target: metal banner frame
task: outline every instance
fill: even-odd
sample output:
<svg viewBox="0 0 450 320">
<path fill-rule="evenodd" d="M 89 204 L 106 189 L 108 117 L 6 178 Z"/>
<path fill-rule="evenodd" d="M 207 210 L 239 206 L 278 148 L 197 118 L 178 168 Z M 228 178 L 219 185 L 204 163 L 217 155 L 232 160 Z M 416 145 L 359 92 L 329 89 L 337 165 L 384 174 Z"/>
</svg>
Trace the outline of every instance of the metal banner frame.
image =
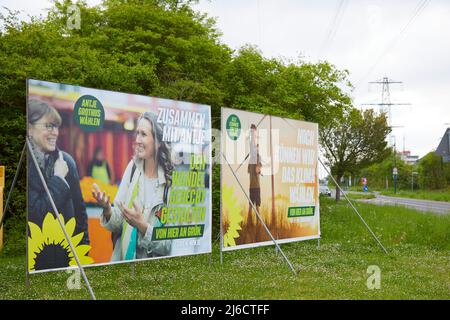
<svg viewBox="0 0 450 320">
<path fill-rule="evenodd" d="M 3 226 L 5 220 L 9 202 L 11 198 L 20 170 L 22 166 L 27 146 L 31 155 L 33 162 L 37 169 L 38 174 L 54 211 L 53 215 L 56 217 L 72 252 L 77 263 L 78 269 L 79 269 L 88 288 L 88 290 L 92 300 L 96 300 L 94 292 L 88 280 L 83 267 L 80 262 L 80 261 L 69 236 L 61 219 L 58 211 L 55 204 L 36 159 L 31 147 L 28 137 L 27 138 L 23 148 L 21 154 L 20 158 L 11 187 L 9 191 L 6 203 L 3 212 L 2 218 L 0 222 L 0 227 Z M 26 232 L 26 254 L 25 261 L 26 259 L 25 282 L 26 288 L 29 288 L 30 283 L 29 278 L 30 274 L 28 268 L 28 213 L 27 211 Z M 69 270 L 67 267 L 65 270 Z"/>
<path fill-rule="evenodd" d="M 292 242 L 294 241 L 286 241 L 286 239 L 276 240 L 270 231 L 260 215 L 254 204 L 238 179 L 236 173 L 242 166 L 244 162 L 249 158 L 249 152 L 244 159 L 239 165 L 235 171 L 232 168 L 228 160 L 225 156 L 223 149 L 224 141 L 221 141 L 221 145 L 220 152 L 224 160 L 228 166 L 232 173 L 235 181 L 239 184 L 241 190 L 251 205 L 252 209 L 256 216 L 258 221 L 260 221 L 270 238 L 268 242 L 272 241 L 275 245 L 275 251 L 276 253 L 280 252 L 283 257 L 286 261 L 293 273 L 296 274 L 296 272 L 291 263 L 279 246 L 280 243 Z M 223 250 L 223 240 L 224 236 L 222 226 L 223 219 L 222 216 L 222 199 L 221 197 L 220 206 L 220 241 L 221 239 L 220 248 L 220 262 L 222 265 L 223 259 L 223 251 L 229 251 L 227 250 Z M 272 116 L 268 114 L 257 114 L 261 116 L 261 117 L 256 126 L 258 128 L 262 121 L 268 117 L 269 117 L 270 131 L 272 127 Z M 271 167 L 272 195 L 273 200 L 274 186 L 274 182 L 273 167 Z M 318 239 L 320 242 L 320 230 L 319 235 L 310 237 L 302 237 L 302 240 Z M 272 138 L 270 134 L 270 152 L 273 160 L 273 153 Z M 223 170 L 221 170 L 220 181 L 222 187 L 223 175 Z M 272 212 L 274 212 L 274 206 L 275 204 L 272 200 Z M 256 247 L 259 245 L 249 245 L 249 247 Z M 246 247 L 241 245 L 239 249 L 243 249 Z M 222 124 L 222 130 L 225 130 L 223 122 Z M 316 169 L 317 171 L 318 164 L 317 163 Z M 222 114 L 224 108 L 222 108 Z M 321 244 L 318 242 L 318 246 Z M 287 120 L 282 118 L 280 119 Z"/>
<path fill-rule="evenodd" d="M 369 226 L 363 218 L 359 212 L 350 200 L 334 178 L 331 173 L 320 159 L 318 156 L 318 160 L 327 173 L 331 178 L 336 186 L 341 192 L 350 205 L 361 220 L 369 232 L 381 248 L 386 254 L 388 254 L 387 250 L 385 248 L 381 243 Z M 319 238 L 318 247 L 320 247 L 320 240 Z M 289 125 L 290 125 L 288 121 L 284 121 Z M 285 119 L 283 118 L 283 120 L 287 120 Z"/>
<path fill-rule="evenodd" d="M 27 136 L 26 142 L 34 164 L 37 169 L 37 171 L 43 186 L 49 199 L 54 212 L 53 214 L 57 219 L 68 243 L 73 254 L 79 269 L 87 286 L 92 299 L 92 300 L 96 300 L 95 295 L 85 273 L 84 269 L 80 261 L 75 249 L 69 236 L 67 232 L 64 224 L 61 219 L 59 212 L 55 204 L 47 185 L 36 158 L 33 152 L 32 147 Z M 26 271 L 29 275 L 28 266 L 28 262 L 27 261 L 27 265 Z M 28 254 L 28 240 L 27 242 L 27 254 Z M 28 256 L 27 255 L 26 259 L 28 261 Z M 27 227 L 28 225 L 28 218 L 27 220 Z"/>
<path fill-rule="evenodd" d="M 297 275 L 297 273 L 293 267 L 292 264 L 281 249 L 277 242 L 271 233 L 264 221 L 261 217 L 253 202 L 251 201 L 249 196 L 248 195 L 245 191 L 242 185 L 238 179 L 235 173 L 232 169 L 231 166 L 223 153 L 222 154 L 222 155 L 228 166 L 233 174 L 234 177 L 238 183 L 242 191 L 248 200 L 251 205 L 253 210 L 258 218 L 262 224 L 265 230 L 275 245 L 277 249 L 282 255 L 284 259 L 290 268 L 294 275 Z M 221 264 L 222 262 L 222 253 L 223 255 L 222 245 L 221 246 L 220 250 L 221 260 Z M 222 234 L 221 239 L 222 244 L 223 244 L 223 236 Z M 222 212 L 220 212 L 220 216 L 222 217 Z M 222 231 L 222 226 L 220 226 L 220 227 Z M 223 231 L 220 232 L 223 233 Z"/>
<path fill-rule="evenodd" d="M 179 257 L 189 255 L 207 254 L 211 256 L 212 254 L 212 246 L 211 246 L 203 251 L 199 252 L 196 250 L 191 250 L 194 252 L 186 253 L 178 253 L 170 255 L 152 257 L 139 259 L 102 262 L 87 265 L 83 265 L 85 269 L 98 266 L 122 264 L 128 263 L 132 264 L 139 262 Z M 208 181 L 209 187 L 208 191 L 209 195 L 205 203 L 210 208 L 207 219 L 209 221 L 208 228 L 211 229 L 209 237 L 203 236 L 205 246 L 212 243 L 212 177 L 213 173 L 212 170 L 213 166 L 212 159 L 212 141 L 210 138 L 209 147 L 210 151 L 205 156 L 206 165 L 210 167 L 206 172 L 208 177 Z M 149 97 L 137 94 L 117 91 L 106 90 L 88 87 L 85 87 L 67 83 L 63 83 L 27 78 L 27 100 L 29 96 L 30 81 L 41 81 L 53 84 L 64 84 L 64 85 L 86 89 L 96 90 L 104 92 L 111 92 L 117 94 L 131 95 L 154 99 L 169 100 L 163 98 L 153 97 Z M 204 111 L 207 117 L 209 123 L 208 127 L 203 129 L 207 132 L 206 134 L 210 133 L 212 128 L 212 123 L 211 106 L 198 103 L 194 103 L 178 100 L 172 100 L 175 104 L 183 103 L 189 105 L 200 105 L 204 107 Z M 48 269 L 29 272 L 34 273 L 48 272 L 71 269 L 69 268 L 57 268 L 53 269 Z M 130 272 L 133 276 L 137 273 L 134 266 L 130 268 Z M 212 259 L 210 256 L 210 262 Z"/>
</svg>

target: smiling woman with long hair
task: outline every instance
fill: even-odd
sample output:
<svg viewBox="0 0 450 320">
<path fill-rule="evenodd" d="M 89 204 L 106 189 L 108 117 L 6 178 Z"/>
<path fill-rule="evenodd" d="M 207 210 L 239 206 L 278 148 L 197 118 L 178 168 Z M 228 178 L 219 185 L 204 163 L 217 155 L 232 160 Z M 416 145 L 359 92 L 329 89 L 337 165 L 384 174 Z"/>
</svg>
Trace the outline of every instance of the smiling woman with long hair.
<svg viewBox="0 0 450 320">
<path fill-rule="evenodd" d="M 170 255 L 171 247 L 171 240 L 152 241 L 153 228 L 162 226 L 160 219 L 161 210 L 167 202 L 168 189 L 171 184 L 173 166 L 171 161 L 169 148 L 166 143 L 162 141 L 162 128 L 157 122 L 155 113 L 145 112 L 140 116 L 136 130 L 135 147 L 135 155 L 128 165 L 124 173 L 113 205 L 110 204 L 110 198 L 95 185 L 92 194 L 103 209 L 101 220 L 103 226 L 114 234 L 119 236 L 115 237 L 114 249 L 111 260 L 116 261 L 138 259 Z"/>
</svg>

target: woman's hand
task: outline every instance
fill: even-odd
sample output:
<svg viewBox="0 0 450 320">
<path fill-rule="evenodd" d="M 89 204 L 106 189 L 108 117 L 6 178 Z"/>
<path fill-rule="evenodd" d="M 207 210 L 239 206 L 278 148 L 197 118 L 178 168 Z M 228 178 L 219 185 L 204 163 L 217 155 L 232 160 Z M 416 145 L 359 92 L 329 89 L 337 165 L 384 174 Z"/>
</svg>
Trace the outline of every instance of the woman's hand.
<svg viewBox="0 0 450 320">
<path fill-rule="evenodd" d="M 62 152 L 60 150 L 59 152 L 59 156 L 54 165 L 54 175 L 59 177 L 63 179 L 65 178 L 69 171 L 68 166 L 66 162 L 63 158 Z"/>
<path fill-rule="evenodd" d="M 93 196 L 97 202 L 103 209 L 103 214 L 106 219 L 108 222 L 111 216 L 111 213 L 110 196 L 106 196 L 106 193 L 101 191 L 97 184 L 95 183 L 93 184 L 94 188 L 91 192 Z"/>
<path fill-rule="evenodd" d="M 147 231 L 148 225 L 144 219 L 144 217 L 141 207 L 140 209 L 138 205 L 135 201 L 133 204 L 133 208 L 131 209 L 126 207 L 123 202 L 119 202 L 119 208 L 121 209 L 123 217 L 127 222 L 129 224 L 133 227 L 136 227 L 142 235 L 145 235 L 146 231 Z"/>
<path fill-rule="evenodd" d="M 93 196 L 99 205 L 104 209 L 110 207 L 110 195 L 106 196 L 106 193 L 101 191 L 97 184 L 95 183 L 93 184 L 94 188 L 95 189 L 91 190 Z"/>
</svg>

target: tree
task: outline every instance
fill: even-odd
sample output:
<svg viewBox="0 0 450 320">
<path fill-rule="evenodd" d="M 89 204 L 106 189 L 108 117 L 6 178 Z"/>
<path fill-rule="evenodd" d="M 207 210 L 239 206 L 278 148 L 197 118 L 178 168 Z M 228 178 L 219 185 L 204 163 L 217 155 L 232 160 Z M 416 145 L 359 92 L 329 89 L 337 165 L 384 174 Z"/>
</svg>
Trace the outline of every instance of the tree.
<svg viewBox="0 0 450 320">
<path fill-rule="evenodd" d="M 446 174 L 446 169 L 442 160 L 442 157 L 433 152 L 430 152 L 419 161 L 419 184 L 421 188 L 428 189 L 441 189 L 447 187 Z"/>
<path fill-rule="evenodd" d="M 321 126 L 327 126 L 334 118 L 342 115 L 343 111 L 351 107 L 351 98 L 340 88 L 351 87 L 347 79 L 348 73 L 344 71 L 339 71 L 333 66 L 325 62 L 313 64 L 300 61 L 296 62 L 286 61 L 281 59 L 265 58 L 256 47 L 247 45 L 241 48 L 227 66 L 224 86 L 225 92 L 224 103 L 231 107 L 252 111 L 314 122 L 316 122 Z"/>
<path fill-rule="evenodd" d="M 18 20 L 18 12 L 5 10 L 0 16 L 0 163 L 7 166 L 5 191 L 9 189 L 25 141 L 26 125 L 26 79 L 30 78 L 67 83 L 89 87 L 198 102 L 211 105 L 214 113 L 223 105 L 223 93 L 224 71 L 231 58 L 231 50 L 219 42 L 219 33 L 214 26 L 214 21 L 205 15 L 195 13 L 188 5 L 194 1 L 132 0 L 106 0 L 99 6 L 89 7 L 83 2 L 77 2 L 81 19 L 80 29 L 72 29 L 67 27 L 68 9 L 72 1 L 56 1 L 46 16 L 41 18 L 34 17 L 28 22 Z M 26 177 L 22 170 L 9 211 L 18 219 L 24 219 L 26 208 Z M 5 232 L 13 228 L 24 228 L 25 224 L 8 218 Z M 23 235 L 25 231 L 17 233 Z"/>
<path fill-rule="evenodd" d="M 327 165 L 331 168 L 331 172 L 338 183 L 346 172 L 353 175 L 360 169 L 374 163 L 380 162 L 390 154 L 390 150 L 387 146 L 386 137 L 390 131 L 386 121 L 386 115 L 383 113 L 377 116 L 371 108 L 363 112 L 357 109 L 352 108 L 341 117 L 336 119 L 327 127 L 320 130 L 320 139 Z M 336 200 L 340 200 L 340 191 L 337 187 Z"/>
</svg>

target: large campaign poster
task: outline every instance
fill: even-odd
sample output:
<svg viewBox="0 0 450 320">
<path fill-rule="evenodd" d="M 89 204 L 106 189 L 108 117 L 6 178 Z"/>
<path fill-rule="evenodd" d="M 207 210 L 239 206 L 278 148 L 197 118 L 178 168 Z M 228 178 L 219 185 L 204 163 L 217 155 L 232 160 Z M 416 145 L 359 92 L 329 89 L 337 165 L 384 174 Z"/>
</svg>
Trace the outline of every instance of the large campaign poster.
<svg viewBox="0 0 450 320">
<path fill-rule="evenodd" d="M 33 273 L 70 267 L 76 265 L 76 261 L 57 219 L 39 175 L 38 166 L 43 176 L 81 263 L 86 266 L 205 253 L 211 253 L 211 117 L 208 105 L 88 88 L 66 84 L 29 79 L 27 83 L 27 134 L 37 167 L 29 151 L 28 156 L 27 195 L 28 217 L 28 270 Z"/>
<path fill-rule="evenodd" d="M 318 175 L 318 124 L 308 122 L 226 108 L 222 108 L 221 121 L 222 162 L 221 181 L 221 214 L 222 250 L 230 250 L 274 244 L 255 212 L 255 208 L 275 239 L 280 243 L 319 238 L 320 234 Z"/>
</svg>

